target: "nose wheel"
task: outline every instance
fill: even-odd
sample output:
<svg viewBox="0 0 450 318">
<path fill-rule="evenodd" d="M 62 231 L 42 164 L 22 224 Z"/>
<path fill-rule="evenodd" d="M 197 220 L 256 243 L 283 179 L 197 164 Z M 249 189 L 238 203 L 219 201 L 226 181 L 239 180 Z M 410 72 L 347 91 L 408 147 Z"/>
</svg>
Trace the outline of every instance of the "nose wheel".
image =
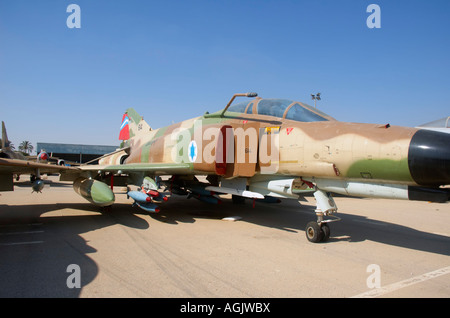
<svg viewBox="0 0 450 318">
<path fill-rule="evenodd" d="M 307 237 L 308 241 L 313 242 L 311 243 L 325 242 L 329 239 L 331 231 L 327 223 L 324 223 L 320 224 L 314 221 L 312 221 L 307 224 L 305 232 Z"/>
</svg>

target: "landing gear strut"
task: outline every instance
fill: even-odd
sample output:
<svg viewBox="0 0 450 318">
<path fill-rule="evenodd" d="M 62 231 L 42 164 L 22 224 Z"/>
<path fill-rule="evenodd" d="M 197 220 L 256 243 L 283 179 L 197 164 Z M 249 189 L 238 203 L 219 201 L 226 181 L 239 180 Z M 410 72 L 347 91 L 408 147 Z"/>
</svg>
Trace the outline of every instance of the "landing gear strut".
<svg viewBox="0 0 450 318">
<path fill-rule="evenodd" d="M 317 203 L 316 213 L 317 217 L 317 221 L 313 221 L 308 223 L 306 227 L 305 232 L 308 241 L 315 243 L 328 241 L 331 232 L 328 223 L 337 221 L 341 220 L 335 216 L 334 219 L 325 220 L 323 216 L 331 216 L 331 214 L 337 212 L 337 208 L 333 199 L 330 193 L 327 193 L 321 190 L 318 190 L 314 193 Z"/>
</svg>

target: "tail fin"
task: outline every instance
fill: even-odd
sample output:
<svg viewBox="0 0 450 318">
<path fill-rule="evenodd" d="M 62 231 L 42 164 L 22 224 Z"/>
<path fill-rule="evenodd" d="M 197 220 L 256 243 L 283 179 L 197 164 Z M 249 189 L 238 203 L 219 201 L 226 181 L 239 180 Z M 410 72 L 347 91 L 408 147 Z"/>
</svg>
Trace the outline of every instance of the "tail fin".
<svg viewBox="0 0 450 318">
<path fill-rule="evenodd" d="M 119 140 L 126 141 L 136 136 L 147 133 L 147 132 L 152 130 L 151 128 L 137 112 L 133 108 L 129 108 L 123 116 L 122 120 L 122 124 L 120 129 Z"/>
<path fill-rule="evenodd" d="M 2 122 L 2 130 L 1 147 L 2 149 L 9 148 L 10 146 L 10 141 L 8 139 L 5 125 L 3 121 Z"/>
</svg>

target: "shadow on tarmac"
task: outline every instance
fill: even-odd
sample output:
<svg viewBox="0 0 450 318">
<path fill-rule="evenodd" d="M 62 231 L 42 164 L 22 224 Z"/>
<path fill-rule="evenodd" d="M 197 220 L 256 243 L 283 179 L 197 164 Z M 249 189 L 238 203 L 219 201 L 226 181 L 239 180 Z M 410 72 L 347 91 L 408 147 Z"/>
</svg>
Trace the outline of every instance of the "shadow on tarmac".
<svg viewBox="0 0 450 318">
<path fill-rule="evenodd" d="M 304 236 L 305 227 L 308 222 L 317 220 L 314 212 L 316 206 L 308 205 L 301 205 L 295 200 L 285 200 L 280 203 L 267 204 L 257 202 L 253 209 L 251 200 L 246 200 L 245 204 L 234 205 L 227 199 L 223 200 L 223 204 L 215 205 L 210 205 L 191 199 L 192 203 L 174 202 L 164 205 L 160 213 L 152 215 L 153 219 L 171 224 L 194 222 L 196 218 L 220 219 L 224 217 L 239 215 L 242 219 L 240 221 L 291 232 L 295 231 Z M 318 244 L 328 244 L 340 241 L 347 241 L 351 243 L 359 242 L 368 240 L 389 245 L 450 256 L 450 237 L 421 231 L 399 224 L 391 223 L 370 219 L 364 216 L 338 213 L 342 221 L 330 223 L 331 237 L 327 242 Z"/>
<path fill-rule="evenodd" d="M 122 204 L 117 204 L 113 213 L 105 214 L 100 213 L 99 209 L 87 203 L 75 203 L 73 204 L 16 205 L 0 205 L 0 297 L 29 298 L 65 297 L 63 298 L 79 297 L 82 288 L 92 282 L 99 272 L 98 265 L 87 255 L 98 252 L 79 234 L 101 229 L 116 224 L 143 230 L 150 228 L 148 222 L 139 217 L 130 205 Z M 47 212 L 68 209 L 96 212 L 99 214 L 83 215 L 41 216 Z M 71 285 L 76 282 L 75 272 L 67 267 L 72 264 L 77 264 L 80 269 L 80 288 L 69 288 L 67 282 Z"/>
<path fill-rule="evenodd" d="M 141 230 L 150 229 L 150 223 L 138 215 L 148 215 L 138 208 L 125 203 L 116 203 L 110 212 L 101 213 L 98 208 L 88 203 L 65 203 L 63 204 L 25 205 L 0 205 L 0 297 L 79 297 L 82 288 L 92 282 L 99 272 L 98 266 L 87 254 L 98 252 L 79 235 L 118 224 Z M 250 200 L 243 204 L 233 205 L 230 199 L 223 199 L 223 204 L 212 205 L 193 199 L 187 201 L 185 197 L 173 196 L 168 202 L 163 204 L 160 214 L 150 214 L 153 220 L 173 225 L 181 223 L 194 223 L 198 218 L 217 219 L 232 216 L 241 216 L 240 221 L 291 232 L 298 232 L 304 240 L 304 228 L 309 221 L 315 220 L 314 205 L 301 205 L 295 200 L 287 200 L 277 204 L 256 203 L 254 209 Z M 352 214 L 340 214 L 341 222 L 331 223 L 331 236 L 328 242 L 318 244 L 330 244 L 341 241 L 346 241 L 350 244 L 367 240 L 410 249 L 450 256 L 450 237 L 425 232 L 397 224 L 383 222 Z M 68 288 L 66 283 L 71 273 L 66 270 L 70 264 L 78 264 L 82 270 L 81 277 L 81 288 Z M 45 213 L 66 209 L 96 212 L 89 215 L 67 215 L 40 217 Z"/>
</svg>

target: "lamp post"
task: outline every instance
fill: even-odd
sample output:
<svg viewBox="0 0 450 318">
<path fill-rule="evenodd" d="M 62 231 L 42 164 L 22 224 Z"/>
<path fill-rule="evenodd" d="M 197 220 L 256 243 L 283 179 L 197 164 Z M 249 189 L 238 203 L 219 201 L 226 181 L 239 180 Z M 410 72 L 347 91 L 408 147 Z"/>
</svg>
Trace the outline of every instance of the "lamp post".
<svg viewBox="0 0 450 318">
<path fill-rule="evenodd" d="M 320 94 L 322 93 L 317 93 L 316 95 L 312 94 L 311 95 L 311 96 L 314 101 L 314 106 L 316 109 L 316 100 L 321 100 Z"/>
</svg>

